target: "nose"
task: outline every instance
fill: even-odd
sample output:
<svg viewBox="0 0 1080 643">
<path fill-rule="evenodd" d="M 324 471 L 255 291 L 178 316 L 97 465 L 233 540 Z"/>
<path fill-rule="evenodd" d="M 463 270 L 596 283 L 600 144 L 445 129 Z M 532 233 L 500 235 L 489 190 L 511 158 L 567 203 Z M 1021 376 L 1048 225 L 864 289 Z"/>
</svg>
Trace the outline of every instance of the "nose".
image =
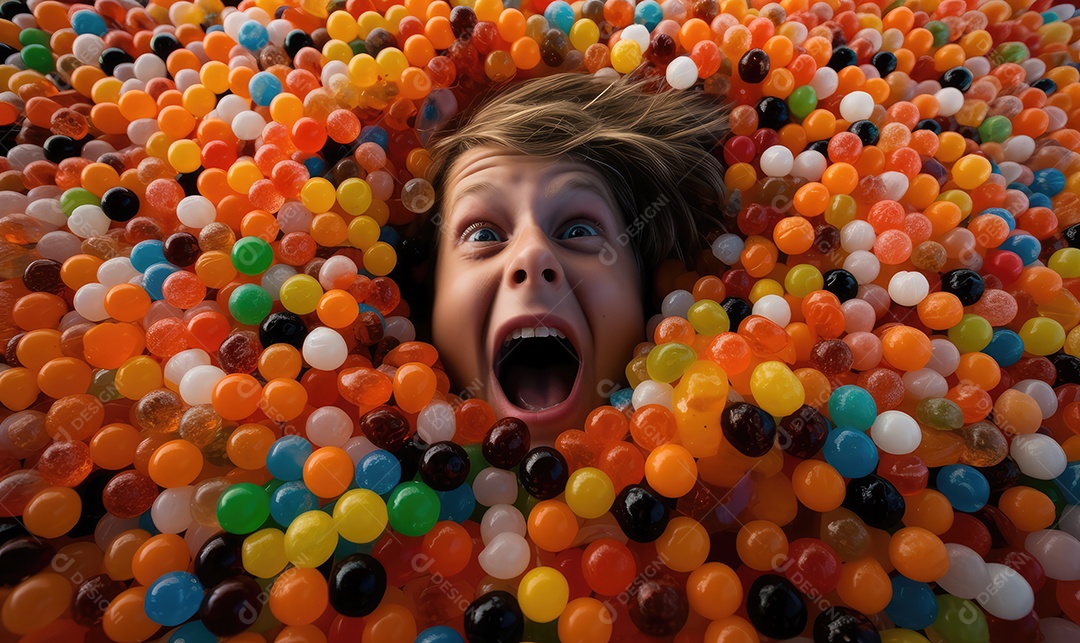
<svg viewBox="0 0 1080 643">
<path fill-rule="evenodd" d="M 557 287 L 563 280 L 563 269 L 550 247 L 545 234 L 536 227 L 532 227 L 519 236 L 519 243 L 513 259 L 507 269 L 508 285 L 515 288 L 550 286 Z"/>
</svg>

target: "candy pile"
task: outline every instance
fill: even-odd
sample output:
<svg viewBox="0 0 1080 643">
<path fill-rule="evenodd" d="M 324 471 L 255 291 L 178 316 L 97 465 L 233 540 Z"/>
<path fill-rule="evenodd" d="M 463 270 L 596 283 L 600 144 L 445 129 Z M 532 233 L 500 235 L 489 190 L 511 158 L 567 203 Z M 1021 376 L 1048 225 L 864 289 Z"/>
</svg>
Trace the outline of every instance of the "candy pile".
<svg viewBox="0 0 1080 643">
<path fill-rule="evenodd" d="M 761 637 L 823 641 L 1077 641 L 1080 635 L 1080 249 L 1080 78 L 1074 6 L 1020 0 L 801 1 L 631 0 L 461 0 L 240 1 L 96 0 L 93 6 L 45 0 L 5 0 L 0 6 L 0 146 L 0 341 L 0 597 L 3 640 L 236 642 L 757 641 Z M 718 143 L 731 193 L 728 229 L 715 232 L 694 273 L 666 264 L 657 278 L 667 298 L 625 371 L 629 384 L 551 447 L 533 445 L 522 421 L 495 417 L 487 402 L 455 396 L 433 346 L 418 341 L 392 270 L 413 254 L 400 230 L 431 210 L 430 156 L 417 132 L 450 117 L 469 92 L 494 81 L 564 71 L 613 75 L 636 70 L 680 90 L 726 94 L 733 102 L 730 137 Z"/>
</svg>

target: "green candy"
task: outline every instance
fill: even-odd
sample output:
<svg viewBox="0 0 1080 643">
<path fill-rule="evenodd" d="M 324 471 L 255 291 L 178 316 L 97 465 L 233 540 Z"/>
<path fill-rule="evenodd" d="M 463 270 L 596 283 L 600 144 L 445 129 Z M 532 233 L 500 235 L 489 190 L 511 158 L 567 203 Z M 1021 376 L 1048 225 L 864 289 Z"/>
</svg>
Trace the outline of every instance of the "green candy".
<svg viewBox="0 0 1080 643">
<path fill-rule="evenodd" d="M 649 352 L 646 365 L 650 377 L 657 381 L 669 383 L 679 379 L 686 370 L 697 358 L 696 353 L 692 347 L 678 342 L 670 342 L 658 346 Z"/>
<path fill-rule="evenodd" d="M 799 119 L 804 118 L 817 108 L 818 100 L 815 89 L 808 85 L 796 88 L 791 94 L 788 99 L 788 103 L 791 113 Z"/>
<path fill-rule="evenodd" d="M 993 64 L 998 65 L 1005 63 L 1021 63 L 1030 57 L 1030 51 L 1023 43 L 1015 42 L 1004 43 L 995 48 L 990 57 Z"/>
<path fill-rule="evenodd" d="M 924 28 L 931 32 L 934 38 L 933 46 L 937 48 L 941 47 L 948 43 L 950 32 L 949 28 L 944 22 L 934 20 L 927 23 Z"/>
<path fill-rule="evenodd" d="M 231 256 L 234 267 L 243 274 L 250 275 L 257 275 L 263 273 L 272 265 L 274 257 L 273 248 L 264 240 L 258 237 L 244 237 L 236 242 L 233 246 Z"/>
<path fill-rule="evenodd" d="M 229 312 L 236 321 L 246 325 L 257 325 L 270 314 L 273 303 L 271 296 L 262 288 L 254 284 L 243 284 L 235 289 L 230 296 L 228 304 Z"/>
<path fill-rule="evenodd" d="M 21 58 L 28 68 L 44 74 L 54 71 L 55 67 L 55 63 L 51 51 L 46 47 L 40 44 L 31 44 L 24 47 L 21 52 Z"/>
<path fill-rule="evenodd" d="M 259 529 L 266 521 L 270 514 L 270 500 L 269 495 L 265 489 L 254 484 L 248 483 L 239 483 L 231 486 L 223 492 L 218 501 L 217 508 L 217 518 L 222 528 L 229 533 L 240 534 L 249 534 Z"/>
<path fill-rule="evenodd" d="M 945 398 L 929 398 L 921 401 L 916 408 L 916 414 L 919 422 L 938 430 L 953 430 L 960 429 L 964 424 L 962 411 L 956 403 Z"/>
<path fill-rule="evenodd" d="M 19 35 L 19 41 L 24 47 L 35 44 L 48 47 L 50 42 L 49 34 L 42 30 L 34 28 L 22 30 Z"/>
<path fill-rule="evenodd" d="M 978 128 L 981 138 L 984 143 L 989 142 L 1001 143 L 1007 140 L 1012 134 L 1012 122 L 1006 117 L 1001 115 L 997 115 L 986 118 Z"/>
<path fill-rule="evenodd" d="M 987 643 L 989 639 L 989 631 L 985 616 L 981 609 L 975 603 L 947 594 L 937 595 L 938 615 L 930 628 L 936 633 L 937 637 L 930 637 L 935 640 L 938 638 L 949 643 Z"/>
<path fill-rule="evenodd" d="M 100 205 L 100 200 L 94 194 L 83 188 L 72 188 L 67 190 L 61 195 L 59 200 L 61 208 L 66 217 L 70 217 L 74 210 L 78 207 L 84 205 Z"/>
<path fill-rule="evenodd" d="M 394 530 L 406 536 L 421 536 L 429 532 L 438 521 L 441 505 L 437 494 L 429 487 L 421 482 L 411 481 L 400 484 L 391 492 L 387 505 L 389 523 Z"/>
</svg>

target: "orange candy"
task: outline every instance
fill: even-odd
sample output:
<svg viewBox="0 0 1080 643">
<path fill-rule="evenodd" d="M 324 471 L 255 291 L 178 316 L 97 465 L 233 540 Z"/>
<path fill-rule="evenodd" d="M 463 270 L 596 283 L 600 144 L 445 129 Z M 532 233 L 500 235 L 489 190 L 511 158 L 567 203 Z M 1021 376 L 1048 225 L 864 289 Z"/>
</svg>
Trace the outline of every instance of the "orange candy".
<svg viewBox="0 0 1080 643">
<path fill-rule="evenodd" d="M 787 536 L 782 529 L 773 522 L 762 520 L 756 520 L 745 524 L 739 531 L 736 542 L 739 558 L 747 565 L 753 569 L 760 571 L 769 571 L 774 569 L 783 562 L 783 558 L 787 553 L 789 544 Z"/>
<path fill-rule="evenodd" d="M 949 563 L 947 551 L 941 539 L 931 532 L 920 527 L 905 527 L 895 533 L 889 543 L 889 559 L 899 572 L 908 578 L 921 582 L 934 582 L 948 571 Z"/>
<path fill-rule="evenodd" d="M 528 516 L 527 527 L 529 537 L 537 547 L 544 551 L 557 552 L 567 549 L 573 542 L 577 535 L 579 526 L 577 517 L 566 503 L 556 500 L 546 500 L 538 503 L 533 508 Z"/>
</svg>

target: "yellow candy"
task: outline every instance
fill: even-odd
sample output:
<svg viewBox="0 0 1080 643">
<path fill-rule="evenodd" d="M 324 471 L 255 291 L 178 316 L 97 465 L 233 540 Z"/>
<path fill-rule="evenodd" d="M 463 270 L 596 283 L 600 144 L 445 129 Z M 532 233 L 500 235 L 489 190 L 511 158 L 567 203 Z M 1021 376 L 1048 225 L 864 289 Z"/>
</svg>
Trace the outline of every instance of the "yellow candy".
<svg viewBox="0 0 1080 643">
<path fill-rule="evenodd" d="M 1063 278 L 1073 278 L 1080 277 L 1080 249 L 1074 248 L 1061 248 L 1050 257 L 1047 266 L 1056 272 Z"/>
<path fill-rule="evenodd" d="M 805 391 L 801 382 L 786 365 L 778 361 L 769 361 L 758 365 L 753 372 L 750 383 L 751 391 L 758 405 L 767 412 L 776 417 L 781 417 L 793 414 L 805 401 Z"/>
<path fill-rule="evenodd" d="M 351 542 L 363 544 L 376 540 L 384 531 L 389 517 L 383 499 L 372 491 L 365 489 L 353 489 L 342 495 L 335 505 L 333 519 L 341 536 Z"/>
<path fill-rule="evenodd" d="M 326 179 L 319 177 L 314 177 L 307 180 L 301 191 L 301 201 L 308 210 L 314 213 L 324 213 L 330 210 L 334 205 L 336 198 L 336 192 L 332 183 Z"/>
<path fill-rule="evenodd" d="M 168 149 L 167 157 L 169 162 L 178 173 L 187 173 L 192 172 L 199 168 L 201 164 L 201 151 L 198 145 L 195 141 L 188 139 L 182 139 L 172 143 Z"/>
<path fill-rule="evenodd" d="M 373 244 L 364 252 L 363 259 L 364 268 L 370 273 L 376 276 L 384 276 L 390 273 L 396 264 L 396 252 L 392 246 L 385 242 L 380 241 Z"/>
<path fill-rule="evenodd" d="M 673 410 L 682 445 L 696 458 L 713 456 L 718 452 L 722 437 L 719 418 L 727 400 L 729 385 L 727 374 L 720 366 L 710 360 L 697 360 L 687 368 L 673 392 Z"/>
<path fill-rule="evenodd" d="M 259 578 L 272 578 L 281 572 L 289 562 L 285 552 L 285 535 L 280 529 L 268 528 L 254 532 L 246 537 L 241 548 L 242 560 L 245 571 Z"/>
<path fill-rule="evenodd" d="M 291 277 L 282 284 L 279 295 L 283 306 L 290 312 L 300 315 L 306 315 L 315 311 L 323 293 L 323 289 L 317 279 L 305 274 L 299 274 Z"/>
<path fill-rule="evenodd" d="M 148 356 L 137 356 L 129 359 L 122 364 L 117 371 L 114 382 L 117 390 L 121 395 L 129 399 L 138 400 L 154 389 L 161 388 L 163 384 L 163 375 L 161 367 L 154 359 Z"/>
<path fill-rule="evenodd" d="M 356 216 L 363 214 L 370 207 L 372 200 L 372 193 L 369 184 L 364 180 L 357 178 L 350 178 L 341 182 L 336 191 L 338 202 L 347 213 Z"/>
<path fill-rule="evenodd" d="M 609 476 L 601 470 L 591 467 L 584 467 L 571 474 L 567 483 L 565 493 L 566 503 L 575 514 L 586 519 L 592 519 L 601 517 L 609 510 L 615 498 L 615 491 Z"/>
<path fill-rule="evenodd" d="M 546 623 L 556 620 L 565 608 L 569 599 L 569 585 L 564 576 L 556 569 L 549 567 L 538 567 L 525 574 L 518 587 L 517 597 L 523 614 L 530 620 L 537 623 Z"/>
<path fill-rule="evenodd" d="M 627 39 L 619 40 L 611 50 L 610 55 L 613 68 L 621 74 L 626 74 L 638 67 L 642 60 L 642 54 L 640 46 L 636 41 Z"/>
<path fill-rule="evenodd" d="M 330 558 L 337 545 L 338 539 L 334 518 L 322 511 L 313 510 L 304 513 L 294 519 L 287 529 L 284 539 L 285 554 L 290 563 L 298 567 L 317 567 Z"/>
</svg>

